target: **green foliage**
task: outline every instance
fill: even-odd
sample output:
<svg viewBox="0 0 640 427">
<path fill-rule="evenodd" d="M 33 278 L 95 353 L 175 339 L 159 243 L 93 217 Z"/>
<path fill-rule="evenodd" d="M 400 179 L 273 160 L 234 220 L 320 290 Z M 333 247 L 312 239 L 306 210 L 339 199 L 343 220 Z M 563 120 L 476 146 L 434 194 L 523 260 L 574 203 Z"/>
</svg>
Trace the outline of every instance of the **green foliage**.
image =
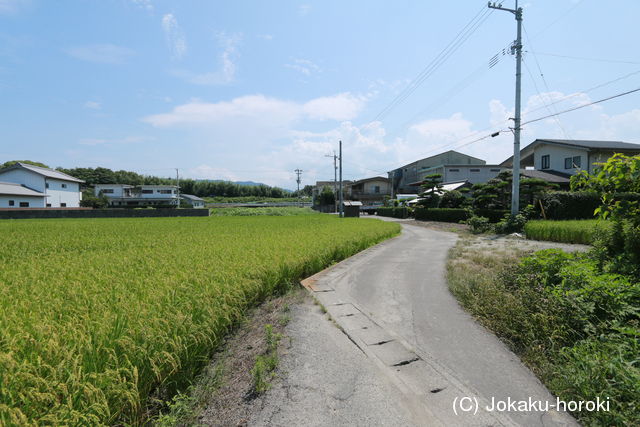
<svg viewBox="0 0 640 427">
<path fill-rule="evenodd" d="M 92 189 L 89 188 L 82 191 L 82 199 L 80 202 L 80 207 L 90 207 L 96 209 L 104 208 L 108 207 L 109 203 L 108 199 L 105 195 L 95 196 Z"/>
<path fill-rule="evenodd" d="M 494 231 L 498 234 L 508 234 L 516 232 L 521 232 L 527 222 L 526 216 L 520 213 L 513 215 L 509 212 L 502 220 L 495 224 Z"/>
<path fill-rule="evenodd" d="M 462 192 L 455 190 L 447 191 L 442 194 L 438 207 L 441 208 L 461 208 L 467 204 L 471 200 L 469 198 L 464 196 Z"/>
<path fill-rule="evenodd" d="M 489 231 L 493 228 L 489 221 L 489 219 L 485 217 L 473 215 L 467 219 L 466 224 L 470 226 L 470 231 L 474 234 L 484 233 Z"/>
<path fill-rule="evenodd" d="M 566 243 L 593 244 L 597 235 L 599 229 L 608 234 L 612 228 L 609 222 L 597 220 L 568 220 L 562 221 L 540 220 L 528 221 L 524 227 L 524 231 L 528 239 L 551 241 Z"/>
<path fill-rule="evenodd" d="M 3 244 L 0 248 L 1 264 L 12 268 L 0 268 L 0 376 L 0 420 L 9 425 L 143 425 L 151 395 L 167 400 L 178 391 L 184 389 L 202 368 L 230 328 L 241 319 L 246 309 L 264 300 L 268 295 L 283 292 L 296 280 L 314 273 L 331 264 L 399 232 L 398 224 L 319 215 L 285 217 L 219 217 L 189 218 L 24 220 L 0 222 Z"/>
<path fill-rule="evenodd" d="M 39 162 L 27 160 L 11 160 L 13 161 L 8 161 L 0 165 L 0 169 L 3 169 L 14 165 L 17 163 L 23 163 L 41 167 L 48 168 L 50 167 L 45 164 L 40 162 Z"/>
<path fill-rule="evenodd" d="M 480 216 L 488 218 L 490 223 L 496 223 L 502 220 L 502 219 L 511 212 L 508 210 L 484 209 L 474 209 L 474 215 Z"/>
<path fill-rule="evenodd" d="M 416 220 L 430 221 L 449 222 L 459 223 L 466 220 L 469 216 L 469 212 L 465 209 L 432 208 L 428 208 L 416 207 L 414 212 Z"/>
<path fill-rule="evenodd" d="M 412 209 L 407 207 L 380 207 L 376 209 L 376 214 L 380 216 L 391 217 L 397 218 L 404 219 L 408 218 L 412 213 Z"/>
<path fill-rule="evenodd" d="M 273 326 L 269 324 L 265 325 L 266 343 L 267 347 L 265 353 L 257 356 L 255 364 L 251 371 L 253 379 L 253 387 L 255 393 L 260 394 L 265 392 L 270 389 L 271 385 L 270 381 L 275 375 L 275 370 L 279 362 L 277 350 L 278 344 L 282 337 L 281 334 L 273 332 Z"/>
<path fill-rule="evenodd" d="M 538 200 L 542 203 L 546 219 L 553 220 L 582 219 L 593 219 L 595 210 L 601 205 L 600 195 L 592 191 L 574 191 L 570 192 L 564 191 L 553 191 L 541 195 Z M 535 204 L 538 208 L 540 204 Z"/>
<path fill-rule="evenodd" d="M 511 204 L 512 178 L 512 171 L 502 171 L 494 178 L 485 183 L 476 184 L 472 187 L 473 209 L 508 210 Z M 557 188 L 557 186 L 541 179 L 535 178 L 528 178 L 521 175 L 520 180 L 520 205 L 533 204 L 536 199 L 546 192 Z"/>
<path fill-rule="evenodd" d="M 330 187 L 325 186 L 317 197 L 316 204 L 321 205 L 334 205 L 336 200 L 335 195 Z"/>
<path fill-rule="evenodd" d="M 639 425 L 638 397 L 640 393 L 640 367 L 637 362 L 640 351 L 640 283 L 632 281 L 628 277 L 600 271 L 597 261 L 592 254 L 568 254 L 558 250 L 544 250 L 523 259 L 513 268 L 511 260 L 506 260 L 498 269 L 497 280 L 495 265 L 490 265 L 482 255 L 462 253 L 462 260 L 449 264 L 449 278 L 452 291 L 467 310 L 471 311 L 482 323 L 501 337 L 534 371 L 559 398 L 565 400 L 587 401 L 610 398 L 610 411 L 600 412 L 583 411 L 574 414 L 584 425 Z"/>
<path fill-rule="evenodd" d="M 437 207 L 439 203 L 441 196 L 440 196 L 442 185 L 442 174 L 430 174 L 432 175 L 425 176 L 421 185 L 424 191 L 418 196 L 422 199 L 417 203 L 421 206 L 426 207 Z"/>
</svg>

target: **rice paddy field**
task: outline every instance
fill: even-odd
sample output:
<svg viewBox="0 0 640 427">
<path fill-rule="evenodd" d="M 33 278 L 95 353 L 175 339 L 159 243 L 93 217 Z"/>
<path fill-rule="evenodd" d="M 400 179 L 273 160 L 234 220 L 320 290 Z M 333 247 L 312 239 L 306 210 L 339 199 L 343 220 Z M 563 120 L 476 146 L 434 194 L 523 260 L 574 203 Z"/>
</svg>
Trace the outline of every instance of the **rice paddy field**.
<svg viewBox="0 0 640 427">
<path fill-rule="evenodd" d="M 277 216 L 249 217 L 165 218 L 0 221 L 0 425 L 144 425 L 150 406 L 186 386 L 208 360 L 229 329 L 241 319 L 245 310 L 296 281 L 399 232 L 399 225 L 375 220 L 341 219 L 326 215 Z"/>
<path fill-rule="evenodd" d="M 528 239 L 551 241 L 565 243 L 592 244 L 595 236 L 599 230 L 607 231 L 611 225 L 608 221 L 594 219 L 592 220 L 538 220 L 530 221 L 525 224 L 524 231 Z"/>
</svg>

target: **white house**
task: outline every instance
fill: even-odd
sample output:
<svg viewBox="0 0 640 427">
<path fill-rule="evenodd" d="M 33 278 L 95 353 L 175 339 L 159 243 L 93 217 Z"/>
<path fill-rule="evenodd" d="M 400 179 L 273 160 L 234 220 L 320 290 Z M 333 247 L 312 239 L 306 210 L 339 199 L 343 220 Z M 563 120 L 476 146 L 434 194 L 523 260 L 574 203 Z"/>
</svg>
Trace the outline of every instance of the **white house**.
<svg viewBox="0 0 640 427">
<path fill-rule="evenodd" d="M 0 182 L 0 208 L 44 208 L 46 205 L 46 201 L 47 195 L 28 188 L 21 184 L 4 182 Z"/>
<path fill-rule="evenodd" d="M 202 199 L 194 195 L 186 194 L 180 194 L 180 197 L 181 201 L 189 205 L 190 207 L 195 208 L 204 208 L 205 206 L 205 201 Z"/>
<path fill-rule="evenodd" d="M 55 170 L 19 162 L 0 171 L 0 181 L 7 183 L 12 183 L 19 184 L 28 189 L 40 194 L 44 194 L 46 198 L 44 205 L 38 207 L 49 207 L 58 208 L 62 207 L 75 208 L 80 207 L 80 203 L 82 196 L 80 189 L 80 185 L 84 181 Z"/>
<path fill-rule="evenodd" d="M 173 185 L 146 185 L 134 186 L 123 184 L 96 184 L 94 190 L 96 196 L 104 195 L 108 198 L 110 206 L 115 207 L 164 206 L 179 206 L 178 187 Z"/>
<path fill-rule="evenodd" d="M 605 162 L 616 153 L 620 153 L 628 155 L 640 155 L 640 144 L 636 144 L 618 141 L 572 140 L 537 139 L 520 151 L 521 161 L 521 167 L 534 167 L 535 170 L 560 173 L 570 176 L 582 169 L 592 174 L 598 163 Z M 504 167 L 512 167 L 513 161 L 511 156 L 500 165 Z"/>
</svg>

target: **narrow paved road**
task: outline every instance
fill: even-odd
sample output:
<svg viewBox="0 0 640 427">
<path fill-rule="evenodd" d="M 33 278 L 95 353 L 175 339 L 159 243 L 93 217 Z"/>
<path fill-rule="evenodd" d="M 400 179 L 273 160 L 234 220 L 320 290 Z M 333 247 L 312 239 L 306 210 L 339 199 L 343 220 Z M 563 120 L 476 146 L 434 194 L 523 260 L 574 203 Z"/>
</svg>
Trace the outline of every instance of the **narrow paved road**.
<svg viewBox="0 0 640 427">
<path fill-rule="evenodd" d="M 554 404 L 556 400 L 510 350 L 463 311 L 448 290 L 445 277 L 447 251 L 455 244 L 458 235 L 404 224 L 402 235 L 361 253 L 303 282 L 323 304 L 353 342 L 376 363 L 381 373 L 394 383 L 408 408 L 412 408 L 413 418 L 423 425 L 576 425 L 570 416 L 553 410 L 513 411 L 488 411 L 493 401 L 540 401 Z"/>
</svg>

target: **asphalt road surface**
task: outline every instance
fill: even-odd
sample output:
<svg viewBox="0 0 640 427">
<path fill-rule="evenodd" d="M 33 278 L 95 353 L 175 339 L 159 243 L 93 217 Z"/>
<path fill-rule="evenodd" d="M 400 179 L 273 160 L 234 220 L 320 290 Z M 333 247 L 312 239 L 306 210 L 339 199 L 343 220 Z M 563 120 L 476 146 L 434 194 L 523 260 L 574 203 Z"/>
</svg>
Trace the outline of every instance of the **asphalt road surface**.
<svg viewBox="0 0 640 427">
<path fill-rule="evenodd" d="M 553 410 L 556 400 L 507 347 L 464 312 L 447 288 L 445 273 L 447 252 L 456 243 L 457 235 L 404 224 L 402 235 L 367 250 L 302 282 L 323 305 L 345 334 L 331 339 L 314 335 L 314 327 L 306 332 L 307 341 L 297 356 L 284 360 L 285 381 L 298 381 L 314 372 L 331 379 L 324 393 L 331 395 L 331 388 L 340 388 L 349 377 L 345 372 L 373 375 L 380 381 L 370 398 L 362 400 L 366 392 L 358 394 L 360 402 L 341 401 L 347 413 L 326 405 L 322 399 L 306 398 L 304 393 L 297 394 L 298 404 L 291 406 L 279 399 L 267 399 L 271 408 L 254 418 L 256 424 L 286 425 L 291 420 L 300 425 L 446 425 L 517 425 L 532 426 L 577 425 L 572 416 Z M 322 346 L 350 339 L 351 351 L 365 355 L 364 361 L 346 357 L 344 351 L 321 350 Z M 314 365 L 313 348 L 324 354 L 323 364 Z M 280 415 L 266 424 L 266 413 Z M 315 417 L 295 418 L 312 412 Z M 317 383 L 316 392 L 325 386 Z M 324 418 L 329 412 L 335 418 Z"/>
</svg>

